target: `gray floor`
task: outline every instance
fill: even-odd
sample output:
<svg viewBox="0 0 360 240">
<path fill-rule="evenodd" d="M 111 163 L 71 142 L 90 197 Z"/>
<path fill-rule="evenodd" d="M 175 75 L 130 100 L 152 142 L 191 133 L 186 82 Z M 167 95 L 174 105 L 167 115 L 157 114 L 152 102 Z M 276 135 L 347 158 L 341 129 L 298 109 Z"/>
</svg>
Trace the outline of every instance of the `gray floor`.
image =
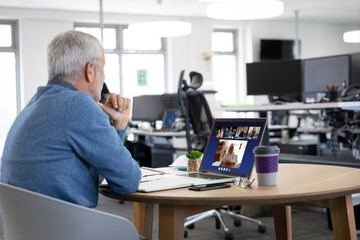
<svg viewBox="0 0 360 240">
<path fill-rule="evenodd" d="M 325 212 L 311 210 L 303 208 L 293 208 L 292 213 L 293 240 L 329 240 L 334 239 L 333 232 L 328 229 L 327 217 Z M 232 218 L 227 217 L 224 219 L 228 227 L 234 235 L 234 239 L 249 240 L 271 240 L 275 239 L 274 224 L 272 216 L 268 217 L 263 217 L 259 218 L 267 228 L 267 233 L 259 233 L 257 225 L 249 222 L 243 221 L 241 227 L 235 227 L 233 224 Z M 195 224 L 195 229 L 189 230 L 187 239 L 192 240 L 226 239 L 223 230 L 215 230 L 215 223 L 214 219 L 208 219 Z M 100 196 L 97 209 L 103 211 L 119 215 L 125 217 L 131 221 L 133 221 L 133 204 L 130 202 L 126 202 L 122 204 L 115 200 Z M 158 239 L 157 212 L 157 207 L 155 211 L 154 221 L 155 225 L 153 233 L 153 239 Z M 360 240 L 360 236 L 358 236 L 358 240 Z"/>
</svg>

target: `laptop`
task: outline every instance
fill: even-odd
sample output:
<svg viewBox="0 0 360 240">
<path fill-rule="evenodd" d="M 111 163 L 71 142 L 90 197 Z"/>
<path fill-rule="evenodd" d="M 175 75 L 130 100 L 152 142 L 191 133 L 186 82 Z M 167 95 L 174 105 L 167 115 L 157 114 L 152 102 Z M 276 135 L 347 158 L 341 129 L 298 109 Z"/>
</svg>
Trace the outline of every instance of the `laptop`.
<svg viewBox="0 0 360 240">
<path fill-rule="evenodd" d="M 169 110 L 165 110 L 163 116 L 163 124 L 161 130 L 165 131 L 170 130 L 174 130 L 175 128 L 175 121 L 180 115 L 180 110 L 178 109 L 167 109 Z"/>
<path fill-rule="evenodd" d="M 208 138 L 208 140 L 200 167 L 199 172 L 182 172 L 175 170 L 161 172 L 161 174 L 153 175 L 148 178 L 144 176 L 141 182 L 138 191 L 143 192 L 149 192 L 179 188 L 199 185 L 232 182 L 238 177 L 249 179 L 253 170 L 254 158 L 253 149 L 260 144 L 265 130 L 267 121 L 266 118 L 248 118 L 238 119 L 220 118 L 214 120 L 213 126 Z"/>
</svg>

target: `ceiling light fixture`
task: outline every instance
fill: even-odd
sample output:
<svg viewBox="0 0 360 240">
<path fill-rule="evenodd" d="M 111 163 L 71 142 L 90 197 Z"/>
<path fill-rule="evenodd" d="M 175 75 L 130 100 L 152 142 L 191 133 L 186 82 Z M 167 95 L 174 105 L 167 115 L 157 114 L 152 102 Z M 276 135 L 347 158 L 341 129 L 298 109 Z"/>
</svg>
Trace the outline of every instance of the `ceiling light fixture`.
<svg viewBox="0 0 360 240">
<path fill-rule="evenodd" d="M 172 37 L 188 35 L 191 33 L 191 25 L 189 22 L 181 21 L 177 21 L 171 20 L 169 21 L 157 21 L 141 22 L 129 24 L 128 29 L 132 32 L 140 33 L 143 35 L 147 35 L 159 37 Z"/>
<path fill-rule="evenodd" d="M 359 17 L 358 26 L 359 28 L 355 30 L 345 32 L 343 35 L 343 41 L 347 43 L 360 43 L 360 19 Z M 359 1 L 358 9 L 360 12 L 360 0 Z M 357 19 L 359 16 L 357 12 L 357 14 Z"/>
<path fill-rule="evenodd" d="M 242 20 L 261 19 L 274 17 L 283 14 L 284 9 L 283 2 L 278 0 L 229 0 L 225 1 L 215 2 L 207 6 L 207 16 L 210 18 L 225 20 Z"/>
<path fill-rule="evenodd" d="M 219 0 L 198 0 L 198 2 L 203 3 L 212 3 L 217 1 L 221 1 Z"/>
<path fill-rule="evenodd" d="M 160 21 L 152 21 L 138 22 L 129 24 L 128 28 L 132 33 L 138 34 L 156 37 L 173 37 L 189 35 L 192 31 L 191 24 L 188 22 L 180 20 L 166 20 Z M 162 4 L 162 0 L 157 0 L 157 4 Z M 177 12 L 179 12 L 176 5 L 176 1 L 174 1 L 175 7 Z"/>
<path fill-rule="evenodd" d="M 350 31 L 346 32 L 343 34 L 343 38 L 344 42 L 351 43 L 360 43 L 360 30 L 353 30 L 355 31 Z"/>
</svg>

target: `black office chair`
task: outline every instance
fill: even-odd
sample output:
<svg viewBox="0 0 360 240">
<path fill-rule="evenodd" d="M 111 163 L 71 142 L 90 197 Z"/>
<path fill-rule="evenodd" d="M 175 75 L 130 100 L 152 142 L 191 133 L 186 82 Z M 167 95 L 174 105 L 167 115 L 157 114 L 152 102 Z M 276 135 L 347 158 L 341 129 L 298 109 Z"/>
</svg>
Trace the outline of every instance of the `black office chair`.
<svg viewBox="0 0 360 240">
<path fill-rule="evenodd" d="M 178 89 L 179 104 L 185 118 L 185 125 L 187 144 L 187 149 L 189 152 L 192 150 L 204 151 L 207 142 L 207 138 L 211 130 L 213 122 L 213 118 L 208 104 L 203 94 L 196 90 L 202 85 L 203 79 L 202 74 L 195 72 L 190 72 L 190 85 L 187 84 L 186 80 L 183 79 L 184 71 L 181 71 Z"/>
<path fill-rule="evenodd" d="M 185 118 L 185 124 L 187 147 L 188 153 L 192 150 L 196 150 L 204 152 L 208 137 L 212 128 L 213 122 L 212 114 L 206 99 L 202 93 L 196 90 L 202 86 L 203 79 L 202 74 L 195 72 L 190 72 L 190 86 L 184 78 L 184 70 L 181 70 L 178 89 L 179 104 Z M 211 210 L 191 216 L 185 219 L 184 227 L 190 229 L 194 228 L 194 223 L 210 217 L 215 217 L 216 221 L 216 229 L 218 229 L 222 226 L 225 232 L 225 240 L 231 240 L 235 237 L 226 226 L 222 216 L 231 216 L 234 220 L 234 226 L 241 226 L 241 219 L 247 220 L 258 224 L 258 230 L 261 234 L 266 232 L 266 227 L 262 225 L 262 222 L 239 214 L 234 207 L 223 206 L 224 207 Z M 184 233 L 184 237 L 187 237 L 188 233 L 185 229 Z"/>
</svg>

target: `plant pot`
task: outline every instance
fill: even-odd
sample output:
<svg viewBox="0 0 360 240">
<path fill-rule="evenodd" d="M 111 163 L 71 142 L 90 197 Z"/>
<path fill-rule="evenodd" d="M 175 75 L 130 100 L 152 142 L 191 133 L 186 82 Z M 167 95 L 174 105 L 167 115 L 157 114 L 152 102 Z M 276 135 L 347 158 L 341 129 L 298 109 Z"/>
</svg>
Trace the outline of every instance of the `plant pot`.
<svg viewBox="0 0 360 240">
<path fill-rule="evenodd" d="M 195 172 L 199 171 L 200 166 L 202 158 L 188 158 L 188 162 L 187 171 L 190 172 Z"/>
</svg>

